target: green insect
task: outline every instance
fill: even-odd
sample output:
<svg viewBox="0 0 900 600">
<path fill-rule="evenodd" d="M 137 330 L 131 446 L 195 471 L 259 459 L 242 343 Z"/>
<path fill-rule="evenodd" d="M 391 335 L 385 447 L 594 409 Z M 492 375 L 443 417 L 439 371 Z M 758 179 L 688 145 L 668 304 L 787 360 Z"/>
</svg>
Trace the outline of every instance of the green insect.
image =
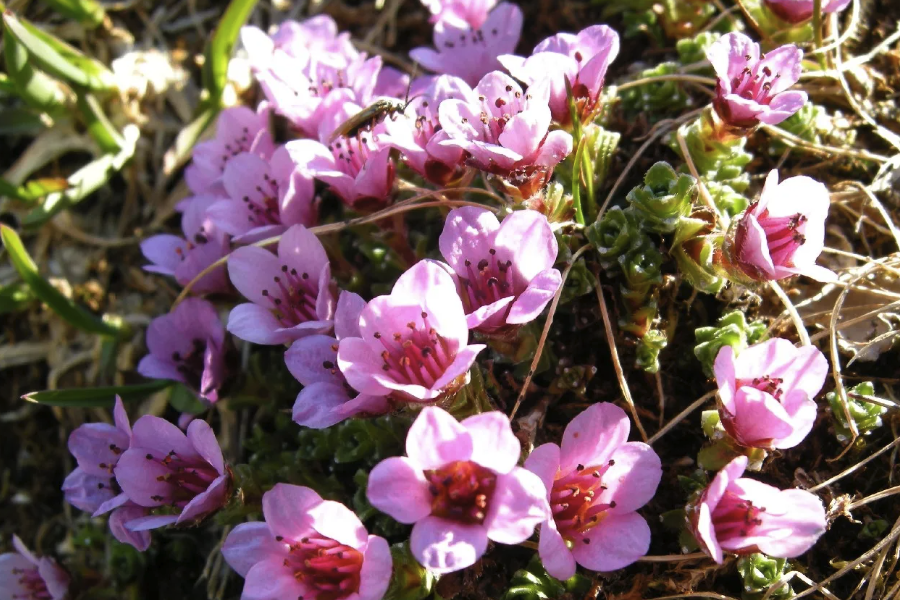
<svg viewBox="0 0 900 600">
<path fill-rule="evenodd" d="M 376 100 L 370 105 L 348 119 L 336 128 L 328 141 L 333 142 L 339 137 L 355 137 L 363 128 L 372 127 L 386 118 L 405 111 L 412 100 L 401 100 L 390 98 Z"/>
</svg>

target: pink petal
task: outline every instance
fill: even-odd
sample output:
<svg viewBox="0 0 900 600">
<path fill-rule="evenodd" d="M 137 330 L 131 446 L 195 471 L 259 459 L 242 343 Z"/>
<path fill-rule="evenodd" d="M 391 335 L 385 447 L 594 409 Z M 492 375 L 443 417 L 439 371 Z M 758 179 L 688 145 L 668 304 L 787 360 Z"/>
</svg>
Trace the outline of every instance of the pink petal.
<svg viewBox="0 0 900 600">
<path fill-rule="evenodd" d="M 486 323 L 493 327 L 492 317 L 505 314 L 516 299 L 516 296 L 508 296 L 490 304 L 480 307 L 474 311 L 466 315 L 466 319 L 467 325 L 470 330 L 477 329 Z"/>
<path fill-rule="evenodd" d="M 736 390 L 735 355 L 733 347 L 727 344 L 721 348 L 715 359 L 713 367 L 714 374 L 718 387 L 718 396 L 722 404 L 729 413 L 734 414 L 734 395 Z"/>
<path fill-rule="evenodd" d="M 551 169 L 573 152 L 573 139 L 569 133 L 561 130 L 556 130 L 548 133 L 541 146 L 538 154 L 534 159 L 533 163 L 539 166 L 543 166 Z"/>
<path fill-rule="evenodd" d="M 735 412 L 733 419 L 726 427 L 739 443 L 746 446 L 769 448 L 772 440 L 789 436 L 793 431 L 791 419 L 780 402 L 767 393 L 750 387 L 742 387 L 737 392 L 735 396 L 734 408 Z"/>
<path fill-rule="evenodd" d="M 543 523 L 540 530 L 540 537 L 538 545 L 539 556 L 544 567 L 551 576 L 564 581 L 575 575 L 576 571 L 576 562 L 572 553 L 551 519 Z"/>
<path fill-rule="evenodd" d="M 575 541 L 572 552 L 577 563 L 590 570 L 608 572 L 628 566 L 646 554 L 650 545 L 650 529 L 645 519 L 635 512 L 620 514 L 610 514 L 597 525 L 586 532 L 583 539 Z"/>
<path fill-rule="evenodd" d="M 338 354 L 338 365 L 350 385 L 359 392 L 374 395 L 390 395 L 392 388 L 385 387 L 382 383 L 391 383 L 384 377 L 382 367 L 383 361 L 363 339 L 352 337 L 340 340 Z"/>
<path fill-rule="evenodd" d="M 329 264 L 328 258 L 323 246 L 316 236 L 302 225 L 293 225 L 283 234 L 278 245 L 278 261 L 283 265 L 297 269 L 297 273 L 306 273 L 311 277 L 318 277 L 319 273 Z"/>
<path fill-rule="evenodd" d="M 424 408 L 411 426 L 407 435 L 406 448 L 410 461 L 419 469 L 424 470 L 436 469 L 454 461 L 468 461 L 472 455 L 474 443 L 470 434 L 457 420 L 444 410 L 433 406 Z"/>
<path fill-rule="evenodd" d="M 231 479 L 227 473 L 215 479 L 204 492 L 196 495 L 184 508 L 178 517 L 177 524 L 182 525 L 201 520 L 211 513 L 221 508 L 227 503 Z M 193 421 L 192 424 L 203 421 Z"/>
<path fill-rule="evenodd" d="M 466 374 L 474 362 L 477 356 L 487 346 L 483 344 L 471 344 L 460 349 L 456 354 L 452 362 L 446 369 L 442 376 L 432 385 L 432 389 L 436 391 L 441 391 L 460 376 Z"/>
<path fill-rule="evenodd" d="M 368 479 L 367 495 L 369 502 L 376 508 L 402 523 L 409 524 L 419 521 L 431 513 L 431 502 L 433 498 L 429 491 L 429 485 L 422 472 L 412 460 L 406 457 L 391 457 L 382 461 L 372 469 Z"/>
<path fill-rule="evenodd" d="M 274 277 L 279 277 L 281 273 L 278 257 L 266 250 L 252 246 L 237 248 L 230 256 L 227 263 L 230 280 L 242 295 L 255 303 L 265 306 L 271 305 L 271 300 L 262 294 L 263 290 L 268 290 L 272 293 L 281 296 L 278 286 L 274 282 Z"/>
<path fill-rule="evenodd" d="M 513 116 L 508 122 L 499 136 L 498 140 L 504 147 L 513 151 L 524 157 L 530 156 L 534 154 L 547 133 L 551 120 L 550 108 L 546 106 L 535 106 Z"/>
<path fill-rule="evenodd" d="M 558 255 L 558 244 L 546 217 L 538 211 L 530 210 L 520 210 L 505 217 L 496 236 L 495 245 L 511 255 L 516 271 L 527 281 L 531 281 L 535 277 L 553 267 Z"/>
<path fill-rule="evenodd" d="M 336 306 L 334 320 L 335 335 L 338 339 L 342 339 L 346 337 L 360 337 L 359 322 L 359 315 L 367 304 L 358 294 L 346 291 L 341 291 Z"/>
<path fill-rule="evenodd" d="M 280 536 L 291 541 L 297 541 L 308 535 L 313 529 L 310 511 L 323 502 L 322 498 L 314 491 L 306 487 L 282 483 L 278 483 L 270 490 L 263 495 L 263 511 L 266 522 L 273 535 Z"/>
<path fill-rule="evenodd" d="M 151 536 L 148 532 L 142 531 L 133 531 L 128 528 L 128 524 L 132 521 L 142 517 L 146 513 L 146 509 L 132 505 L 117 509 L 109 516 L 109 524 L 110 530 L 113 535 L 119 542 L 129 544 L 139 551 L 143 552 L 149 548 L 151 541 Z"/>
<path fill-rule="evenodd" d="M 493 411 L 472 416 L 463 420 L 461 424 L 469 433 L 473 442 L 472 457 L 474 462 L 498 474 L 506 474 L 511 472 L 518 462 L 521 450 L 521 444 L 512 431 L 508 417 L 503 412 Z"/>
<path fill-rule="evenodd" d="M 331 336 L 323 335 L 311 335 L 295 342 L 285 353 L 285 364 L 293 376 L 304 386 L 319 382 L 334 384 L 342 384 L 343 376 L 337 369 L 337 340 Z"/>
<path fill-rule="evenodd" d="M 546 443 L 534 449 L 529 456 L 525 459 L 524 467 L 538 476 L 548 491 L 552 489 L 553 483 L 559 470 L 560 458 L 560 448 L 556 444 L 550 443 Z"/>
<path fill-rule="evenodd" d="M 215 434 L 207 422 L 202 420 L 195 420 L 189 426 L 187 430 L 187 437 L 193 446 L 196 452 L 220 474 L 225 473 L 224 461 L 221 449 L 217 440 Z"/>
<path fill-rule="evenodd" d="M 129 447 L 130 441 L 128 435 L 114 426 L 104 423 L 87 423 L 80 426 L 69 435 L 68 448 L 78 462 L 80 468 L 89 475 L 110 478 L 110 467 L 115 465 L 121 452 Z M 113 451 L 110 446 L 115 446 L 119 451 Z"/>
<path fill-rule="evenodd" d="M 467 206 L 453 209 L 446 217 L 444 227 L 439 239 L 439 247 L 443 257 L 456 273 L 463 277 L 468 277 L 468 273 L 464 263 L 467 259 L 474 264 L 488 256 L 490 248 L 496 248 L 495 239 L 501 226 L 495 215 L 489 210 L 477 207 Z"/>
<path fill-rule="evenodd" d="M 52 600 L 64 600 L 68 595 L 71 579 L 67 572 L 63 569 L 52 559 L 48 557 L 43 557 L 39 560 L 38 569 L 38 574 L 44 582 L 51 596 Z"/>
<path fill-rule="evenodd" d="M 560 470 L 567 472 L 575 468 L 580 464 L 586 467 L 605 465 L 616 450 L 627 441 L 630 428 L 628 418 L 622 409 L 611 403 L 599 403 L 590 406 L 574 418 L 565 429 L 561 446 Z"/>
<path fill-rule="evenodd" d="M 292 410 L 292 418 L 294 422 L 302 426 L 314 429 L 323 429 L 341 422 L 348 417 L 343 409 L 351 399 L 346 389 L 341 383 L 323 382 L 315 382 L 304 387 L 298 395 Z"/>
<path fill-rule="evenodd" d="M 134 424 L 131 449 L 138 448 L 143 449 L 145 455 L 149 449 L 163 458 L 172 450 L 183 458 L 189 457 L 199 458 L 192 445 L 182 431 L 175 425 L 161 418 L 150 415 L 145 415 L 138 419 Z"/>
<path fill-rule="evenodd" d="M 610 459 L 616 461 L 602 476 L 603 483 L 606 487 L 597 498 L 596 502 L 604 504 L 615 502 L 616 506 L 608 510 L 612 514 L 632 512 L 644 506 L 655 494 L 662 475 L 660 458 L 649 445 L 639 442 L 628 442 L 617 448 Z"/>
<path fill-rule="evenodd" d="M 143 256 L 153 264 L 144 268 L 161 274 L 173 275 L 175 270 L 180 264 L 187 250 L 187 241 L 181 237 L 169 234 L 161 234 L 145 239 L 140 246 Z"/>
<path fill-rule="evenodd" d="M 358 594 L 358 600 L 381 600 L 384 596 L 390 583 L 392 571 L 392 557 L 387 541 L 379 536 L 369 535 L 364 557 L 364 561 L 360 573 L 360 584 Z"/>
<path fill-rule="evenodd" d="M 312 527 L 321 535 L 358 550 L 364 550 L 368 539 L 366 529 L 355 513 L 339 502 L 325 500 L 309 509 L 309 515 L 312 520 Z"/>
<path fill-rule="evenodd" d="M 246 575 L 241 600 L 263 600 L 294 599 L 309 595 L 312 590 L 295 578 L 293 569 L 284 565 L 281 558 L 264 560 L 254 565 Z"/>
<path fill-rule="evenodd" d="M 443 574 L 463 569 L 472 565 L 483 555 L 487 547 L 488 538 L 484 527 L 480 525 L 466 525 L 433 516 L 429 516 L 415 523 L 410 538 L 410 548 L 414 556 L 427 569 L 437 574 Z"/>
<path fill-rule="evenodd" d="M 552 516 L 547 499 L 547 490 L 537 475 L 523 468 L 515 467 L 510 473 L 497 477 L 496 485 L 484 523 L 489 539 L 503 544 L 518 544 L 529 538 L 533 533 L 536 526 Z"/>
<path fill-rule="evenodd" d="M 291 336 L 282 330 L 282 324 L 278 321 L 270 310 L 254 303 L 244 303 L 234 307 L 229 314 L 227 326 L 227 330 L 238 338 L 254 344 L 269 345 L 279 345 L 290 341 Z"/>
<path fill-rule="evenodd" d="M 525 291 L 515 300 L 506 319 L 508 324 L 524 324 L 532 321 L 538 317 L 547 305 L 552 300 L 562 283 L 562 278 L 559 271 L 551 268 L 539 274 L 532 279 Z"/>
<path fill-rule="evenodd" d="M 124 525 L 125 529 L 131 532 L 144 532 L 163 527 L 175 524 L 179 518 L 175 515 L 152 515 L 128 520 Z"/>
<path fill-rule="evenodd" d="M 275 560 L 286 557 L 286 544 L 277 542 L 265 522 L 240 523 L 229 533 L 221 550 L 223 556 L 228 564 L 242 577 L 246 577 L 250 569 L 259 562 L 266 560 Z"/>
</svg>

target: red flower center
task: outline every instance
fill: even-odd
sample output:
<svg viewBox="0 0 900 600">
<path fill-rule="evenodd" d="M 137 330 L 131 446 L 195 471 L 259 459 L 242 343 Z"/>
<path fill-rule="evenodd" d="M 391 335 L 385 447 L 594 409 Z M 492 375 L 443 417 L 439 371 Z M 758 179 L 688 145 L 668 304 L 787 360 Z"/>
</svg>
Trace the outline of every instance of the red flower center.
<svg viewBox="0 0 900 600">
<path fill-rule="evenodd" d="M 26 595 L 14 594 L 11 597 L 16 600 L 48 600 L 52 597 L 48 590 L 45 581 L 40 577 L 37 567 L 28 569 L 13 569 L 12 574 L 19 577 L 18 582 L 22 588 L 26 591 Z"/>
<path fill-rule="evenodd" d="M 157 476 L 156 481 L 168 484 L 168 489 L 166 495 L 153 495 L 150 499 L 161 504 L 168 504 L 172 506 L 182 508 L 199 494 L 206 491 L 219 474 L 210 464 L 204 461 L 181 457 L 172 449 L 164 458 L 155 457 L 152 453 L 147 453 L 145 457 L 147 461 L 154 461 L 165 467 L 168 472 Z"/>
<path fill-rule="evenodd" d="M 611 459 L 606 465 L 587 467 L 579 465 L 571 472 L 563 476 L 558 473 L 551 490 L 550 504 L 556 526 L 563 538 L 570 542 L 580 541 L 585 544 L 590 543 L 589 539 L 585 536 L 586 532 L 600 523 L 606 515 L 607 510 L 616 506 L 616 502 L 600 503 L 597 498 L 607 487 L 603 483 L 603 475 L 616 462 Z"/>
<path fill-rule="evenodd" d="M 489 470 L 471 461 L 456 461 L 437 469 L 424 472 L 429 484 L 429 488 L 432 495 L 432 515 L 467 524 L 482 524 L 496 485 L 496 475 Z"/>
<path fill-rule="evenodd" d="M 363 554 L 353 548 L 326 537 L 312 536 L 303 538 L 289 547 L 289 556 L 284 561 L 284 566 L 293 569 L 295 578 L 302 583 L 312 592 L 312 596 L 301 596 L 296 600 L 339 600 L 359 591 L 362 567 L 364 560 Z M 282 542 L 284 538 L 276 537 L 277 541 Z"/>
<path fill-rule="evenodd" d="M 512 265 L 511 261 L 498 261 L 496 257 L 496 250 L 492 248 L 489 251 L 489 258 L 481 259 L 475 266 L 469 259 L 465 260 L 468 277 L 459 279 L 465 290 L 463 299 L 467 304 L 467 312 L 471 312 L 479 307 L 491 304 L 501 299 L 515 294 Z"/>
<path fill-rule="evenodd" d="M 741 498 L 731 491 L 726 491 L 712 515 L 712 520 L 717 539 L 722 540 L 738 536 L 747 537 L 752 534 L 754 528 L 762 524 L 759 514 L 767 510 L 763 507 L 757 507 L 751 502 Z"/>
<path fill-rule="evenodd" d="M 383 364 L 382 369 L 396 381 L 422 386 L 430 389 L 439 378 L 443 376 L 447 368 L 453 361 L 453 350 L 448 343 L 429 323 L 428 314 L 423 311 L 419 322 L 409 321 L 406 331 L 394 332 L 390 337 L 375 331 L 374 336 L 384 347 L 382 354 Z"/>
<path fill-rule="evenodd" d="M 263 289 L 261 294 L 270 301 L 270 309 L 278 321 L 288 327 L 304 322 L 317 320 L 316 301 L 318 294 L 318 282 L 311 277 L 307 272 L 299 273 L 294 269 L 282 264 L 281 269 L 282 275 L 273 277 L 273 281 L 275 285 L 272 289 Z"/>
<path fill-rule="evenodd" d="M 279 184 L 267 174 L 263 174 L 263 182 L 255 187 L 259 197 L 243 196 L 242 200 L 245 204 L 248 211 L 248 221 L 255 227 L 281 223 L 279 203 L 278 199 L 279 193 Z"/>
</svg>

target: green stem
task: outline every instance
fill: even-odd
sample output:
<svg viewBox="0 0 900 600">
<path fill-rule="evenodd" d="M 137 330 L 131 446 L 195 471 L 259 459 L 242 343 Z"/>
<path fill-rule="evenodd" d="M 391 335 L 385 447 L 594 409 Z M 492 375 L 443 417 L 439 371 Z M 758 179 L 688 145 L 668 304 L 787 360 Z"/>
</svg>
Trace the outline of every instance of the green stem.
<svg viewBox="0 0 900 600">
<path fill-rule="evenodd" d="M 814 42 L 815 50 L 818 51 L 823 46 L 822 17 L 822 0 L 814 0 L 813 21 L 812 25 L 814 30 Z M 824 55 L 819 54 L 818 59 L 823 70 L 827 68 Z"/>
</svg>

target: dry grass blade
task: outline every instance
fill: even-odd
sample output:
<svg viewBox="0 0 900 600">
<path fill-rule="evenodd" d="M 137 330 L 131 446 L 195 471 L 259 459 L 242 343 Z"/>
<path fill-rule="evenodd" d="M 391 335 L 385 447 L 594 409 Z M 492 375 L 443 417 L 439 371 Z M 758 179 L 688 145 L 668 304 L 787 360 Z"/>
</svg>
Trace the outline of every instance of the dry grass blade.
<svg viewBox="0 0 900 600">
<path fill-rule="evenodd" d="M 823 482 L 809 489 L 810 492 L 815 492 L 836 482 L 851 474 L 876 458 L 900 444 L 900 436 L 892 442 L 873 454 Z"/>
<path fill-rule="evenodd" d="M 677 415 L 668 423 L 648 440 L 648 444 L 652 445 L 672 429 L 676 425 L 689 415 L 700 407 L 711 398 L 715 397 L 717 391 L 712 391 L 699 398 Z"/>
</svg>

